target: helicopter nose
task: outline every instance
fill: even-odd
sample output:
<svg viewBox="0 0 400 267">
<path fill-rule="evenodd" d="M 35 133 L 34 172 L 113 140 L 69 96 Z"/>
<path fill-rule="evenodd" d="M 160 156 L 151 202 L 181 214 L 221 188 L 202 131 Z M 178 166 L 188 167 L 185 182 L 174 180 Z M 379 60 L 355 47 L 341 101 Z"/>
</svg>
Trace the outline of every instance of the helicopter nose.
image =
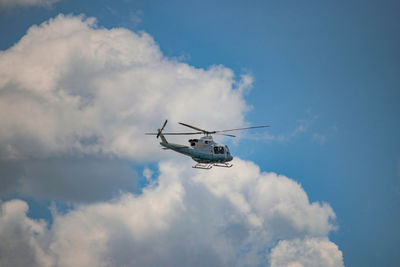
<svg viewBox="0 0 400 267">
<path fill-rule="evenodd" d="M 227 158 L 227 161 L 232 161 L 233 157 L 229 154 Z"/>
</svg>

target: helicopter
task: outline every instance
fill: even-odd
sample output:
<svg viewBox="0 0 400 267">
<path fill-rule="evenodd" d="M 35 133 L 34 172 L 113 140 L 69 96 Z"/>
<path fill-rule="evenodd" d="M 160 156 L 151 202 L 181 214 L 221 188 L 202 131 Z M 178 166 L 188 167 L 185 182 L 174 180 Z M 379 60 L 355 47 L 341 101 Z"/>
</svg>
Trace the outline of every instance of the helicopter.
<svg viewBox="0 0 400 267">
<path fill-rule="evenodd" d="M 215 131 L 209 131 L 184 123 L 180 122 L 178 123 L 197 131 L 195 132 L 173 132 L 175 133 L 168 132 L 162 133 L 168 121 L 166 120 L 161 128 L 157 129 L 157 133 L 146 133 L 146 135 L 156 135 L 156 139 L 161 138 L 160 144 L 164 150 L 172 150 L 190 157 L 197 162 L 192 168 L 205 169 L 211 169 L 213 166 L 218 167 L 224 167 L 229 168 L 233 166 L 233 164 L 229 163 L 233 158 L 229 151 L 228 146 L 214 142 L 212 136 L 214 134 L 235 137 L 235 135 L 224 133 L 227 132 L 241 130 L 270 127 L 268 125 L 264 126 L 258 126 Z M 181 145 L 168 142 L 164 135 L 196 135 L 198 134 L 202 134 L 205 135 L 198 139 L 189 139 L 190 146 Z"/>
</svg>

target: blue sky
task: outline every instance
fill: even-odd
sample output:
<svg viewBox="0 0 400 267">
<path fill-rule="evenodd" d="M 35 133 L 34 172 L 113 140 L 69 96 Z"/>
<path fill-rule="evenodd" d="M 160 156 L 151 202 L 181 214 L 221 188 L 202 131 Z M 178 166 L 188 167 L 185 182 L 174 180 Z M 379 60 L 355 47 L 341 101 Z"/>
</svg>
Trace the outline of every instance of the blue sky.
<svg viewBox="0 0 400 267">
<path fill-rule="evenodd" d="M 302 185 L 310 200 L 327 202 L 335 212 L 338 229 L 330 233 L 329 237 L 343 253 L 344 264 L 348 266 L 394 266 L 400 263 L 399 249 L 400 233 L 397 228 L 400 223 L 400 125 L 399 121 L 400 77 L 400 21 L 399 17 L 400 5 L 397 1 L 302 1 L 181 1 L 80 1 L 67 0 L 57 2 L 49 7 L 3 7 L 0 15 L 1 50 L 6 50 L 19 41 L 31 25 L 41 23 L 62 13 L 96 18 L 98 26 L 108 28 L 123 27 L 135 32 L 143 31 L 151 35 L 165 56 L 198 68 L 207 69 L 214 65 L 222 65 L 233 70 L 237 81 L 241 74 L 250 74 L 255 80 L 243 98 L 252 108 L 245 113 L 245 121 L 253 125 L 271 124 L 266 135 L 259 131 L 246 133 L 237 143 L 227 140 L 233 154 L 243 159 L 253 161 L 264 171 L 282 174 L 293 179 Z M 52 200 L 49 194 L 41 198 L 25 196 L 32 209 L 29 215 L 33 217 L 50 216 L 47 207 Z M 140 173 L 146 166 L 155 170 L 156 161 L 143 164 L 134 163 L 132 172 Z M 3 201 L 19 196 L 18 191 L 11 195 L 4 195 Z M 11 167 L 7 164 L 0 165 L 5 169 Z M 60 206 L 66 204 L 57 200 Z"/>
</svg>

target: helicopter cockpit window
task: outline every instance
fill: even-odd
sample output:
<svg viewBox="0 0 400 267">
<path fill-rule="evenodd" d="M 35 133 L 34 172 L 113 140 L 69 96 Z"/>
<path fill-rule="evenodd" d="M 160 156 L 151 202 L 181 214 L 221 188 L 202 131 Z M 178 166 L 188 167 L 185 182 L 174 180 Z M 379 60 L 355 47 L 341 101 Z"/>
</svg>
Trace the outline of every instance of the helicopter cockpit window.
<svg viewBox="0 0 400 267">
<path fill-rule="evenodd" d="M 224 154 L 224 147 L 219 146 L 215 146 L 214 149 L 214 154 Z"/>
</svg>

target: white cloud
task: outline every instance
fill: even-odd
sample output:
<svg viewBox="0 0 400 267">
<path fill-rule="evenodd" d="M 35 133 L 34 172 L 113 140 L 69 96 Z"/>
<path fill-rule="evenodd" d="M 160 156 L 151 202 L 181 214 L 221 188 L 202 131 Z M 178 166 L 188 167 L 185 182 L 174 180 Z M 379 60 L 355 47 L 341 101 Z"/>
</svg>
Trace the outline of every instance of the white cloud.
<svg viewBox="0 0 400 267">
<path fill-rule="evenodd" d="M 308 238 L 304 239 L 284 240 L 279 242 L 277 246 L 273 248 L 270 257 L 271 267 L 321 267 L 344 266 L 342 253 L 334 243 L 325 238 Z"/>
<path fill-rule="evenodd" d="M 1 6 L 6 7 L 10 7 L 21 6 L 19 7 L 28 6 L 41 6 L 48 7 L 57 2 L 61 0 L 0 0 L 0 8 Z"/>
<path fill-rule="evenodd" d="M 327 203 L 309 202 L 307 195 L 298 183 L 286 177 L 271 173 L 264 173 L 253 163 L 235 159 L 233 169 L 194 170 L 180 160 L 160 163 L 158 173 L 146 168 L 143 173 L 150 182 L 141 195 L 122 193 L 110 202 L 100 201 L 98 196 L 106 195 L 104 188 L 126 188 L 132 171 L 127 164 L 121 163 L 120 158 L 136 161 L 158 160 L 167 154 L 159 151 L 154 138 L 142 134 L 160 126 L 166 117 L 172 122 L 184 121 L 210 130 L 244 126 L 244 113 L 248 108 L 242 96 L 252 84 L 252 76 L 245 75 L 237 82 L 232 71 L 222 66 L 201 69 L 164 57 L 152 37 L 145 33 L 135 33 L 121 28 L 109 30 L 97 27 L 94 19 L 61 15 L 39 26 L 33 26 L 17 44 L 0 54 L 0 164 L 5 187 L 0 187 L 1 191 L 53 198 L 61 193 L 64 201 L 78 200 L 82 202 L 99 201 L 95 204 L 75 204 L 74 209 L 64 214 L 53 213 L 53 224 L 48 226 L 42 221 L 33 220 L 27 216 L 27 203 L 17 200 L 3 202 L 0 217 L 0 265 L 74 266 L 225 266 L 264 265 L 277 254 L 268 256 L 269 251 L 281 252 L 281 240 L 287 240 L 291 246 L 298 246 L 293 240 L 328 240 L 327 236 L 334 228 L 335 213 Z M 305 252 L 289 260 L 301 263 Z M 101 163 L 108 157 L 118 160 L 114 163 Z M 177 124 L 169 123 L 169 130 L 179 130 Z M 16 172 L 23 178 L 11 182 Z M 117 186 L 111 187 L 110 179 L 115 179 Z M 67 161 L 82 161 L 78 164 Z"/>
<path fill-rule="evenodd" d="M 1 204 L 0 215 L 0 238 L 3 242 L 0 242 L 0 266 L 52 266 L 54 262 L 52 256 L 47 253 L 39 243 L 43 242 L 47 235 L 46 222 L 33 220 L 26 216 L 28 206 L 25 201 L 17 200 L 12 200 Z"/>
<path fill-rule="evenodd" d="M 143 176 L 147 179 L 145 180 L 151 181 L 153 173 L 153 171 L 151 169 L 147 168 L 146 167 L 143 171 Z"/>
<path fill-rule="evenodd" d="M 159 48 L 151 36 L 143 32 L 135 33 L 123 28 L 107 29 L 97 27 L 94 18 L 85 19 L 81 17 L 60 15 L 39 26 L 32 26 L 27 33 L 17 44 L 0 54 L 0 155 L 3 159 L 44 158 L 60 155 L 91 154 L 111 155 L 138 161 L 160 158 L 160 152 L 152 137 L 143 135 L 145 131 L 153 131 L 162 124 L 165 118 L 170 119 L 169 130 L 183 130 L 176 122 L 185 121 L 207 129 L 236 127 L 244 125 L 244 113 L 247 108 L 242 93 L 253 84 L 251 77 L 245 75 L 237 82 L 232 71 L 222 66 L 213 66 L 206 70 L 197 68 L 163 56 Z"/>
<path fill-rule="evenodd" d="M 177 124 L 180 120 L 208 129 L 222 129 L 244 126 L 244 113 L 247 107 L 242 94 L 252 85 L 252 78 L 246 74 L 237 80 L 231 70 L 222 66 L 213 66 L 207 69 L 200 69 L 164 56 L 151 36 L 144 32 L 136 33 L 123 28 L 105 29 L 97 26 L 94 18 L 60 15 L 38 26 L 32 26 L 21 40 L 12 47 L 0 53 L 0 171 L 4 177 L 0 182 L 0 195 L 20 194 L 42 198 L 49 197 L 71 202 L 85 202 L 108 198 L 117 194 L 116 187 L 127 188 L 130 174 L 126 164 L 116 162 L 121 158 L 136 162 L 155 161 L 172 155 L 159 149 L 158 141 L 152 136 L 145 136 L 145 132 L 154 131 L 168 118 L 167 131 L 188 130 Z M 107 176 L 99 174 L 99 170 L 117 170 L 120 166 L 123 170 Z M 99 162 L 103 165 L 96 169 Z M 75 186 L 82 183 L 86 186 Z M 115 178 L 115 184 L 110 183 Z"/>
<path fill-rule="evenodd" d="M 272 229 L 274 233 L 281 232 L 288 236 L 293 233 L 305 233 L 316 236 L 326 235 L 335 228 L 329 221 L 335 219 L 335 214 L 328 204 L 310 203 L 306 194 L 298 183 L 284 176 L 280 176 L 274 173 L 260 173 L 259 167 L 250 162 L 235 160 L 235 168 L 229 170 L 221 169 L 214 170 L 214 176 L 207 173 L 198 173 L 195 177 L 200 183 L 204 183 L 210 191 L 217 196 L 226 198 L 240 211 L 244 214 L 246 214 L 250 224 L 257 226 L 268 225 L 268 229 Z"/>
<path fill-rule="evenodd" d="M 0 220 L 11 222 L 15 220 L 21 229 L 28 229 L 30 225 L 36 225 L 37 231 L 25 231 L 23 237 L 32 240 L 23 250 L 30 251 L 35 262 L 47 262 L 61 266 L 175 266 L 256 266 L 270 263 L 280 266 L 286 262 L 319 266 L 319 262 L 330 263 L 326 266 L 343 266 L 341 253 L 335 244 L 329 241 L 327 236 L 334 227 L 333 222 L 335 215 L 328 204 L 310 203 L 302 187 L 289 178 L 271 173 L 262 173 L 253 163 L 235 159 L 235 168 L 224 170 L 199 171 L 183 167 L 181 161 L 160 162 L 158 179 L 145 188 L 143 194 L 136 196 L 128 193 L 113 201 L 87 205 L 79 205 L 73 210 L 65 214 L 54 213 L 54 222 L 48 230 L 42 223 L 26 218 L 26 204 L 21 201 L 3 202 L 3 209 L 10 210 L 11 203 L 20 203 L 14 209 L 18 216 L 10 216 L 11 212 L 1 212 Z M 22 238 L 11 233 L 8 237 L 4 231 L 0 231 L 3 244 Z M 12 262 L 16 252 L 11 248 L 0 261 Z M 289 250 L 293 252 L 285 256 L 284 252 Z"/>
<path fill-rule="evenodd" d="M 10 164 L 0 164 L 0 194 L 8 196 L 16 193 L 23 196 L 34 197 L 38 199 L 48 199 L 71 203 L 85 203 L 105 200 L 110 199 L 124 192 L 135 192 L 137 185 L 138 174 L 133 170 L 130 162 L 112 159 L 99 159 L 91 157 L 83 158 L 70 158 L 39 160 L 26 161 L 22 163 Z"/>
</svg>

